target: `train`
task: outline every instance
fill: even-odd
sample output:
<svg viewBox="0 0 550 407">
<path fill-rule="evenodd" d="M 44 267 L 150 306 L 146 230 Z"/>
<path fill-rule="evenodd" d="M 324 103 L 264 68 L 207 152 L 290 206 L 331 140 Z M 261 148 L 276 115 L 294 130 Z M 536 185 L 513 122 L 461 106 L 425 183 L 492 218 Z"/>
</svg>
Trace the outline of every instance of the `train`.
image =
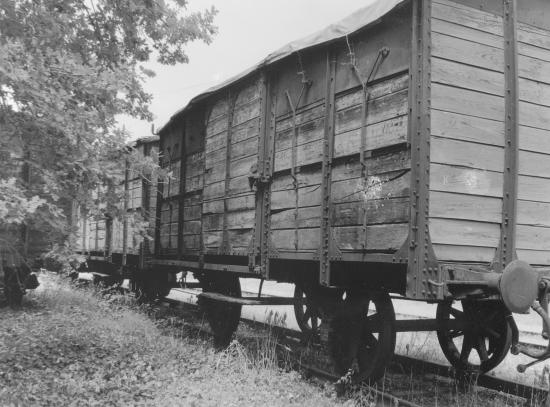
<svg viewBox="0 0 550 407">
<path fill-rule="evenodd" d="M 529 355 L 537 363 L 550 357 L 550 347 L 537 351 L 521 345 L 513 314 L 534 311 L 540 315 L 545 334 L 550 326 L 547 310 L 550 266 L 550 3 L 545 0 L 377 0 L 330 27 L 280 48 L 244 72 L 200 94 L 171 116 L 155 137 L 138 141 L 135 148 L 159 152 L 159 165 L 173 176 L 162 182 L 126 177 L 125 191 L 136 189 L 137 196 L 123 203 L 128 210 L 140 210 L 149 217 L 152 240 L 132 240 L 126 224 L 121 243 L 115 244 L 113 225 L 82 228 L 84 249 L 97 270 L 125 269 L 138 296 L 153 299 L 164 296 L 178 283 L 177 272 L 192 273 L 202 290 L 199 299 L 218 345 L 227 344 L 237 328 L 242 305 L 293 305 L 301 328 L 324 344 L 337 373 L 372 382 L 381 377 L 394 352 L 397 331 L 436 331 L 443 353 L 456 370 L 486 372 L 497 366 L 509 352 Z M 242 296 L 240 277 L 296 284 L 294 298 L 262 296 Z M 392 302 L 394 298 L 438 304 L 433 319 L 396 320 Z"/>
</svg>

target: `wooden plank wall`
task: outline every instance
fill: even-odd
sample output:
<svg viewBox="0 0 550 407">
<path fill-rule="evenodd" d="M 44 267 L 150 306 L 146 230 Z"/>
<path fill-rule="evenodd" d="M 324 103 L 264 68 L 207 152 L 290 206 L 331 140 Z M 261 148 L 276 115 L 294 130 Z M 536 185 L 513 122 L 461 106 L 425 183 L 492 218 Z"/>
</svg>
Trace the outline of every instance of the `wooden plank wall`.
<svg viewBox="0 0 550 407">
<path fill-rule="evenodd" d="M 430 194 L 430 233 L 436 256 L 441 260 L 491 262 L 499 242 L 502 205 L 504 158 L 504 79 L 503 26 L 502 17 L 444 0 L 434 0 L 432 10 L 432 82 Z"/>
<path fill-rule="evenodd" d="M 445 0 L 434 0 L 432 22 L 432 123 L 430 201 L 430 232 L 436 255 L 442 260 L 491 262 L 499 242 L 502 205 L 504 157 L 504 46 L 502 17 Z M 518 28 L 520 111 L 519 189 L 517 242 L 518 256 L 533 264 L 550 264 L 550 191 L 550 33 L 520 23 Z"/>
<path fill-rule="evenodd" d="M 519 258 L 533 264 L 550 265 L 550 31 L 537 28 L 519 23 L 518 32 L 519 67 L 520 77 L 519 81 L 520 101 L 520 124 L 519 189 L 517 239 L 517 253 Z"/>
<path fill-rule="evenodd" d="M 182 128 L 174 126 L 162 140 L 160 161 L 161 167 L 169 170 L 170 176 L 163 180 L 162 189 L 162 199 L 160 213 L 160 248 L 161 254 L 175 254 L 178 249 L 178 230 L 179 208 L 180 180 L 182 141 Z"/>
<path fill-rule="evenodd" d="M 252 236 L 255 219 L 255 192 L 251 190 L 248 179 L 252 166 L 258 163 L 258 145 L 260 122 L 260 82 L 257 77 L 247 82 L 246 86 L 231 94 L 222 96 L 212 107 L 206 125 L 206 137 L 204 155 L 204 184 L 201 223 L 197 223 L 197 231 L 202 230 L 202 242 L 205 254 L 248 254 L 249 246 Z M 224 227 L 227 231 L 227 246 L 224 250 L 223 235 Z M 193 218 L 196 214 L 190 209 L 190 214 Z"/>
<path fill-rule="evenodd" d="M 408 73 L 403 73 L 380 80 L 369 88 L 369 98 L 367 116 L 367 133 L 365 151 L 372 156 L 367 160 L 368 176 L 364 181 L 361 176 L 361 166 L 359 161 L 362 94 L 362 89 L 355 85 L 336 94 L 334 166 L 332 176 L 331 198 L 332 206 L 331 217 L 332 233 L 339 250 L 351 252 L 363 250 L 363 215 L 367 212 L 367 243 L 366 250 L 376 252 L 389 252 L 397 250 L 406 239 L 408 231 L 410 183 L 410 151 L 407 145 L 408 97 Z M 321 98 L 299 107 L 296 118 L 297 138 L 293 145 L 294 132 L 290 107 L 276 119 L 275 157 L 273 181 L 271 185 L 271 237 L 274 248 L 280 252 L 315 252 L 319 249 L 322 192 L 321 185 L 325 111 L 324 93 L 317 92 Z M 292 93 L 297 94 L 301 85 L 298 77 L 291 81 L 282 76 L 286 81 L 279 81 L 277 98 L 284 97 L 284 90 L 294 88 Z M 297 167 L 296 178 L 298 189 L 294 188 L 291 170 L 293 147 L 295 150 Z M 325 71 L 315 78 L 320 86 L 325 85 Z M 342 60 L 337 65 L 347 72 L 350 68 Z M 316 62 L 321 66 L 324 55 L 320 54 Z"/>
<path fill-rule="evenodd" d="M 403 73 L 397 76 L 384 80 L 373 85 L 368 89 L 369 97 L 367 112 L 367 125 L 365 149 L 367 178 L 363 179 L 359 153 L 361 149 L 360 131 L 361 121 L 362 89 L 355 89 L 336 95 L 335 147 L 335 164 L 333 169 L 331 193 L 333 234 L 341 250 L 350 251 L 362 250 L 365 242 L 367 251 L 391 252 L 399 249 L 408 235 L 410 180 L 410 150 L 407 144 L 408 110 L 408 73 Z M 367 228 L 362 229 L 365 215 Z"/>
</svg>

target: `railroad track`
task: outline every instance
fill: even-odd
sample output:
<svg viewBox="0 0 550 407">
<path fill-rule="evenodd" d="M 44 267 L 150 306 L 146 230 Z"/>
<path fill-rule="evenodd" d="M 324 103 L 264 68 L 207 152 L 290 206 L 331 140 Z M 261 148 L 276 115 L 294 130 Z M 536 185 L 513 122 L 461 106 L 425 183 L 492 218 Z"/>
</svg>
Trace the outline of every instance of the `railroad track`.
<svg viewBox="0 0 550 407">
<path fill-rule="evenodd" d="M 431 375 L 455 381 L 461 386 L 472 385 L 498 392 L 503 393 L 526 400 L 526 405 L 535 406 L 549 406 L 548 391 L 543 388 L 526 385 L 512 381 L 488 375 L 459 375 L 449 366 L 433 362 L 429 362 L 408 356 L 396 354 L 393 359 L 393 365 L 410 375 Z M 294 367 L 316 377 L 333 383 L 337 381 L 340 377 L 326 370 L 305 362 L 302 356 L 306 340 L 300 331 L 247 319 L 240 320 L 247 326 L 253 329 L 269 330 L 278 340 L 278 347 L 289 355 L 294 363 Z M 376 406 L 397 406 L 410 407 L 419 405 L 373 387 L 367 387 L 368 392 L 373 395 L 376 401 Z M 181 307 L 196 313 L 199 308 L 194 304 L 166 298 L 161 300 L 171 308 Z"/>
</svg>

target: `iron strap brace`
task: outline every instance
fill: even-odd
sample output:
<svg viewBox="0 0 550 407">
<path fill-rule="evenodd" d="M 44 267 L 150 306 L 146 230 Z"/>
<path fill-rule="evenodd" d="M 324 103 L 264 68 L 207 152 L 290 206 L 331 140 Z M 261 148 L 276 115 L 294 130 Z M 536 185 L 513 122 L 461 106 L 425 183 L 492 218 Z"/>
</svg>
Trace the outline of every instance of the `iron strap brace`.
<svg viewBox="0 0 550 407">
<path fill-rule="evenodd" d="M 380 66 L 389 54 L 390 50 L 386 47 L 380 49 L 368 75 L 366 79 L 363 78 L 356 64 L 355 55 L 348 40 L 347 42 L 350 54 L 351 68 L 362 88 L 361 122 L 360 137 L 360 153 L 361 179 L 363 183 L 363 196 L 364 202 L 363 209 L 362 232 L 362 237 L 361 246 L 363 250 L 367 250 L 367 236 L 368 214 L 367 202 L 368 196 L 367 192 L 369 187 L 368 182 L 368 171 L 365 152 L 367 148 L 367 128 L 368 104 L 370 100 L 370 94 L 368 90 L 368 86 Z"/>
<path fill-rule="evenodd" d="M 301 88 L 300 93 L 295 103 L 293 101 L 288 90 L 285 91 L 287 102 L 289 106 L 292 117 L 292 136 L 291 159 L 291 176 L 293 180 L 293 184 L 295 196 L 294 217 L 294 246 L 295 250 L 298 250 L 298 187 L 299 187 L 297 177 L 297 148 L 298 138 L 297 115 L 297 110 L 304 93 L 308 90 L 312 83 L 312 81 L 307 79 L 303 68 L 301 62 L 300 54 L 298 52 L 298 60 L 302 69 L 298 73 L 301 78 Z"/>
<path fill-rule="evenodd" d="M 219 250 L 219 254 L 230 254 L 231 244 L 230 246 L 228 231 L 228 202 L 230 182 L 231 154 L 232 131 L 234 110 L 235 110 L 236 96 L 231 95 L 231 91 L 228 92 L 227 125 L 226 150 L 225 165 L 225 179 L 223 203 L 224 208 L 223 217 L 222 240 Z"/>
<path fill-rule="evenodd" d="M 519 143 L 518 139 L 519 131 L 519 108 L 518 59 L 516 9 L 516 0 L 504 0 L 504 16 L 503 20 L 504 42 L 504 49 L 505 103 L 505 159 L 503 191 L 503 204 L 500 243 L 498 247 L 493 265 L 496 271 L 502 271 L 506 265 L 516 258 L 516 231 L 517 209 L 518 181 Z"/>
<path fill-rule="evenodd" d="M 334 133 L 335 111 L 335 93 L 336 71 L 337 61 L 335 56 L 330 50 L 327 54 L 325 112 L 325 120 L 322 169 L 322 202 L 320 248 L 320 284 L 326 286 L 330 286 L 331 276 L 331 252 L 337 249 L 332 236 L 330 216 L 331 216 L 331 195 L 332 173 L 332 163 L 334 151 Z"/>
</svg>

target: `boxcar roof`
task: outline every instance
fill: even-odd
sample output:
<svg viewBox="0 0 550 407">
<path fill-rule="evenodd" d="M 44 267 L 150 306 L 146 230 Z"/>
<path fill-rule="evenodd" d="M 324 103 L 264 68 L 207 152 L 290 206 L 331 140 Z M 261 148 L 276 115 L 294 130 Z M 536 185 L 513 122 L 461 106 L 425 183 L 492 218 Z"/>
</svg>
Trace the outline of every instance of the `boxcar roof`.
<svg viewBox="0 0 550 407">
<path fill-rule="evenodd" d="M 259 70 L 263 67 L 268 66 L 296 52 L 333 41 L 342 38 L 355 32 L 375 22 L 387 14 L 399 5 L 408 0 L 375 0 L 373 3 L 356 11 L 342 20 L 301 39 L 293 41 L 287 44 L 270 54 L 258 63 L 246 70 L 234 76 L 194 97 L 186 106 L 176 112 L 164 126 L 159 130 L 159 134 L 180 115 L 189 109 L 195 104 L 212 94 L 230 85 Z"/>
</svg>

